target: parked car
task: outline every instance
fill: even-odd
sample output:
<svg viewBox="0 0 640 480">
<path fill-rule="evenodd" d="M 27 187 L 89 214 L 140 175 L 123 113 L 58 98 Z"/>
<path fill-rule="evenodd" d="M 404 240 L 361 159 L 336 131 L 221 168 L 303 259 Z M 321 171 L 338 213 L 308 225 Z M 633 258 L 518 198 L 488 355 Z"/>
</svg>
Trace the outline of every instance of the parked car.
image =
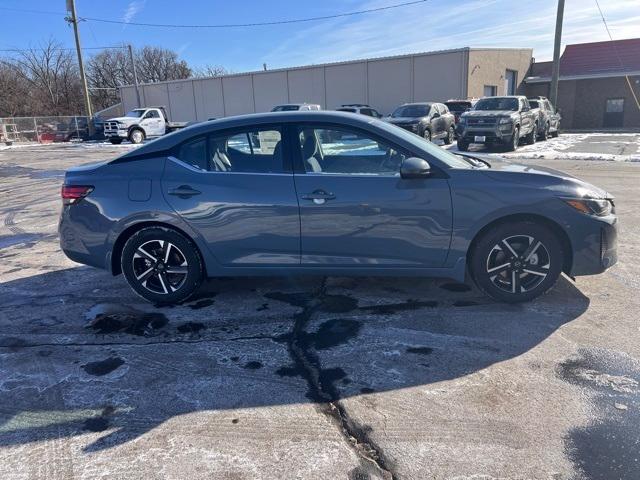
<svg viewBox="0 0 640 480">
<path fill-rule="evenodd" d="M 503 302 L 518 302 L 533 299 L 551 288 L 563 271 L 572 276 L 599 274 L 616 262 L 616 218 L 612 197 L 601 189 L 554 170 L 491 160 L 491 164 L 451 153 L 403 129 L 367 117 L 337 112 L 283 112 L 233 117 L 195 125 L 132 150 L 114 160 L 67 170 L 61 192 L 63 204 L 59 226 L 61 248 L 71 260 L 123 274 L 135 293 L 155 303 L 173 303 L 188 300 L 206 277 L 257 275 L 375 275 L 444 277 L 463 282 L 467 273 L 484 292 Z M 349 139 L 338 145 L 323 141 L 326 130 L 349 132 Z"/>
<path fill-rule="evenodd" d="M 292 104 L 285 104 L 274 106 L 271 111 L 272 112 L 295 111 L 317 111 L 321 110 L 321 106 L 317 104 L 297 103 Z"/>
<path fill-rule="evenodd" d="M 452 143 L 455 139 L 455 120 L 454 116 L 444 104 L 429 102 L 411 103 L 400 105 L 389 117 L 385 117 L 385 121 L 421 136 L 430 141 L 436 139 L 443 139 L 446 144 Z"/>
<path fill-rule="evenodd" d="M 383 116 L 375 109 L 366 104 L 343 104 L 341 107 L 336 109 L 336 111 L 340 111 L 352 113 L 356 113 L 376 118 L 382 118 Z"/>
<path fill-rule="evenodd" d="M 473 102 L 469 100 L 456 100 L 452 99 L 445 102 L 445 104 L 451 113 L 455 114 L 454 115 L 456 126 L 458 123 L 461 115 L 467 111 L 469 111 L 473 106 Z"/>
<path fill-rule="evenodd" d="M 143 142 L 145 138 L 158 137 L 187 126 L 187 122 L 170 122 L 165 107 L 161 106 L 153 107 L 137 108 L 127 113 L 122 117 L 118 117 L 110 119 L 104 122 L 104 135 L 113 144 L 120 144 L 123 140 L 128 139 L 131 143 L 138 144 Z"/>
<path fill-rule="evenodd" d="M 538 138 L 541 140 L 546 140 L 549 136 L 553 137 L 557 137 L 559 134 L 561 118 L 560 113 L 556 111 L 554 107 L 546 97 L 540 96 L 541 97 L 529 98 L 528 101 L 533 111 L 538 114 L 538 123 L 539 127 Z"/>
<path fill-rule="evenodd" d="M 538 117 L 532 112 L 527 98 L 523 96 L 504 96 L 500 97 L 485 97 L 479 100 L 471 110 L 462 114 L 457 129 L 457 146 L 460 151 L 466 151 L 471 143 L 483 144 L 490 148 L 498 145 L 503 146 L 510 151 L 516 150 L 522 137 L 527 144 L 535 144 L 538 133 Z"/>
</svg>

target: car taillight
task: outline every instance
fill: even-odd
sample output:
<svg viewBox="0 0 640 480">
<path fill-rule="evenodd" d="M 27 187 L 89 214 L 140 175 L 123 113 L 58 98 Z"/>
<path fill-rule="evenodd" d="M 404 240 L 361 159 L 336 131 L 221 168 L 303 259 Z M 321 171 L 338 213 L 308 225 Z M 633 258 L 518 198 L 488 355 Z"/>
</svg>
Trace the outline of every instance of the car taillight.
<svg viewBox="0 0 640 480">
<path fill-rule="evenodd" d="M 70 185 L 63 185 L 61 191 L 61 195 L 64 205 L 69 205 L 73 204 L 77 202 L 86 196 L 93 191 L 94 187 L 92 186 Z"/>
</svg>

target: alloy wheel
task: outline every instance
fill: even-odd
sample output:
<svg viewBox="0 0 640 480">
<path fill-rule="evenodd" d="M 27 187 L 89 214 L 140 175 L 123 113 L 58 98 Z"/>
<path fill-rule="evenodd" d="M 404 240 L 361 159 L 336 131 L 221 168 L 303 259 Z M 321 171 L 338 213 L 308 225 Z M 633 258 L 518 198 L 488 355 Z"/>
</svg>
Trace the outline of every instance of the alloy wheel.
<svg viewBox="0 0 640 480">
<path fill-rule="evenodd" d="M 150 240 L 139 246 L 134 253 L 132 261 L 133 272 L 137 281 L 145 289 L 156 294 L 169 294 L 177 291 L 183 286 L 187 278 L 188 270 L 188 263 L 184 254 L 176 245 L 166 240 Z"/>
<path fill-rule="evenodd" d="M 488 255 L 486 263 L 486 271 L 490 280 L 496 287 L 505 292 L 514 294 L 525 293 L 534 289 L 544 281 L 550 272 L 551 260 L 549 252 L 545 245 L 540 240 L 528 235 L 517 235 L 504 238 L 491 249 Z"/>
</svg>

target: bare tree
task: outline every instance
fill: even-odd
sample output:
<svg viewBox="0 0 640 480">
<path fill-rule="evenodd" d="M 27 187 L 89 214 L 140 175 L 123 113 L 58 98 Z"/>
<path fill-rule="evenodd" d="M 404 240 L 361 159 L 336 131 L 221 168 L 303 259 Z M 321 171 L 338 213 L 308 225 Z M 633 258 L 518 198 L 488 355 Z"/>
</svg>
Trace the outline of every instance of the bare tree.
<svg viewBox="0 0 640 480">
<path fill-rule="evenodd" d="M 94 106 L 99 110 L 119 102 L 117 87 L 133 84 L 133 72 L 131 62 L 127 52 L 123 49 L 112 49 L 103 51 L 92 57 L 87 64 L 87 76 L 91 88 Z M 184 60 L 179 60 L 177 52 L 157 47 L 147 46 L 141 49 L 134 49 L 134 55 L 139 81 L 145 83 L 190 78 L 192 71 Z"/>
<path fill-rule="evenodd" d="M 12 62 L 18 75 L 24 80 L 29 90 L 29 100 L 33 114 L 63 115 L 76 114 L 84 109 L 82 98 L 79 71 L 73 55 L 70 51 L 65 49 L 56 41 L 50 39 L 39 48 L 33 48 L 21 51 Z"/>
<path fill-rule="evenodd" d="M 164 48 L 145 46 L 141 50 L 136 52 L 136 59 L 139 77 L 141 82 L 158 82 L 170 80 L 185 79 L 191 77 L 192 71 L 185 60 L 179 60 L 176 52 Z"/>
<path fill-rule="evenodd" d="M 219 77 L 225 75 L 232 73 L 224 67 L 219 65 L 207 65 L 200 67 L 192 69 L 192 77 L 197 78 Z"/>
<path fill-rule="evenodd" d="M 11 60 L 5 59 L 0 59 L 0 117 L 10 117 L 27 115 L 30 111 L 28 89 L 27 83 L 20 74 Z"/>
</svg>

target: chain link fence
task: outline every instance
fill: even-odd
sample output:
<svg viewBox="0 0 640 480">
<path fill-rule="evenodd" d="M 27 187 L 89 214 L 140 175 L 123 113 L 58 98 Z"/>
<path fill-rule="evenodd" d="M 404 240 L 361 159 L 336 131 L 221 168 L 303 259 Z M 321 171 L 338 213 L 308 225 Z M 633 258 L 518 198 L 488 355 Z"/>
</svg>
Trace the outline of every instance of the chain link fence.
<svg viewBox="0 0 640 480">
<path fill-rule="evenodd" d="M 47 117 L 16 117 L 0 118 L 0 143 L 10 144 L 14 143 L 33 142 L 41 143 L 66 142 L 77 140 L 85 140 L 89 139 L 88 117 L 84 116 L 51 116 Z"/>
</svg>

